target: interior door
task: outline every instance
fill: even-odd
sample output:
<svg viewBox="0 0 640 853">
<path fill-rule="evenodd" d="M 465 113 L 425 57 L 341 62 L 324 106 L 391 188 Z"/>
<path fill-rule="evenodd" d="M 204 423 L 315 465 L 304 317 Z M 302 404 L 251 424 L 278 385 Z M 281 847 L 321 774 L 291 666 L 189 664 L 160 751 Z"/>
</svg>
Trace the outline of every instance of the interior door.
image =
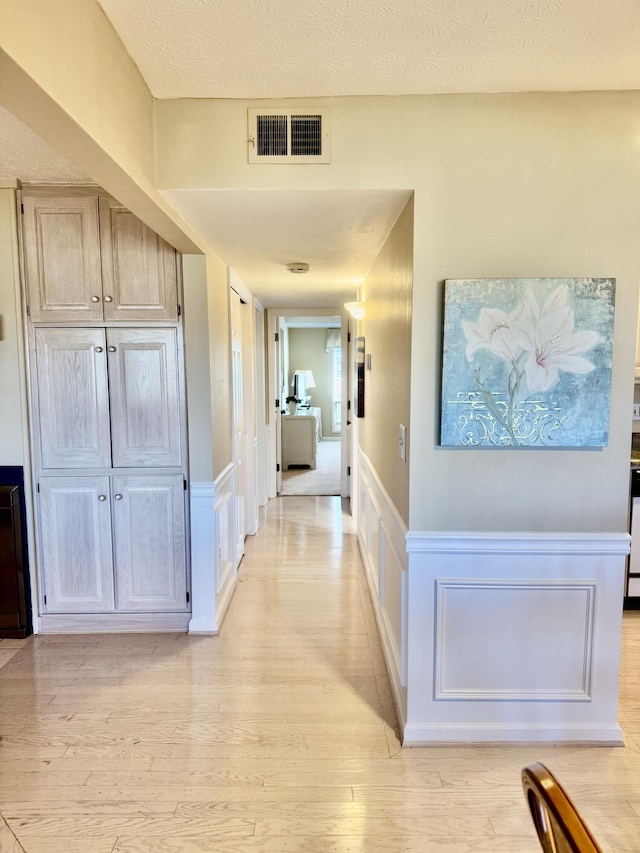
<svg viewBox="0 0 640 853">
<path fill-rule="evenodd" d="M 353 402 L 354 398 L 354 371 L 352 367 L 355 356 L 354 341 L 355 333 L 349 333 L 349 323 L 343 319 L 342 324 L 342 374 L 341 378 L 343 390 L 342 399 L 342 425 L 343 423 L 341 466 L 341 491 L 342 497 L 353 497 L 351 493 L 356 469 L 356 462 L 353 451 L 354 445 L 354 422 L 355 414 Z"/>
<path fill-rule="evenodd" d="M 244 553 L 246 489 L 246 436 L 244 410 L 243 381 L 243 341 L 242 334 L 243 328 L 241 312 L 241 297 L 232 289 L 230 293 L 231 323 L 231 374 L 232 386 L 233 450 L 235 470 L 236 512 L 236 562 L 239 563 Z"/>
<path fill-rule="evenodd" d="M 282 411 L 285 406 L 288 368 L 288 340 L 286 328 L 282 318 L 278 318 L 277 332 L 275 333 L 274 360 L 277 367 L 277 394 L 275 407 L 276 462 L 276 494 L 280 493 L 282 489 L 283 458 L 282 451 Z"/>
</svg>

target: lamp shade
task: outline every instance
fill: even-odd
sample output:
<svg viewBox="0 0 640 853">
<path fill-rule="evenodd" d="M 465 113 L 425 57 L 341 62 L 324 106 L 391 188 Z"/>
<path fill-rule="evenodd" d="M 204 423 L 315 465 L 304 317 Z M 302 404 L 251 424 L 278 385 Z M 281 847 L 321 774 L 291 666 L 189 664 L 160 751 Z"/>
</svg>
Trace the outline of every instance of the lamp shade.
<svg viewBox="0 0 640 853">
<path fill-rule="evenodd" d="M 298 388 L 303 382 L 306 389 L 315 388 L 316 384 L 312 370 L 308 369 L 300 369 L 294 371 L 294 377 L 292 385 L 296 385 L 296 379 L 298 383 Z"/>
</svg>

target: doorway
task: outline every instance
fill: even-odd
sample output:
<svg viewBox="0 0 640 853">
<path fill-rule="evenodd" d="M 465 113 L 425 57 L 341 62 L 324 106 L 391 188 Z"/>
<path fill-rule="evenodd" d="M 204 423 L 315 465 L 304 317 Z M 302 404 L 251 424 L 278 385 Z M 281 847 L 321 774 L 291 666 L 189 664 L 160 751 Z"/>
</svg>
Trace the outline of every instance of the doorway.
<svg viewBox="0 0 640 853">
<path fill-rule="evenodd" d="M 347 332 L 341 309 L 272 309 L 269 314 L 274 333 L 270 376 L 274 389 L 275 410 L 273 416 L 272 464 L 275 470 L 273 495 L 334 495 L 348 497 L 348 452 L 349 446 L 347 354 Z"/>
</svg>

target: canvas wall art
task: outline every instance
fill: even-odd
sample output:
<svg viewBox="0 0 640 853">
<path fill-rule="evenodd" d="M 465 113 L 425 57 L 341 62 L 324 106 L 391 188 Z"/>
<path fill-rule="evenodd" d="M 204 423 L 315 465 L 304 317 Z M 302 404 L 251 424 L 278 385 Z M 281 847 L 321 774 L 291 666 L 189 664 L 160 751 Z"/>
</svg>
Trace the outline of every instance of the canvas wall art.
<svg viewBox="0 0 640 853">
<path fill-rule="evenodd" d="M 445 281 L 443 347 L 441 430 L 440 445 L 450 447 L 527 448 L 546 447 L 606 447 L 608 440 L 614 321 L 615 278 L 566 279 L 453 279 Z"/>
</svg>

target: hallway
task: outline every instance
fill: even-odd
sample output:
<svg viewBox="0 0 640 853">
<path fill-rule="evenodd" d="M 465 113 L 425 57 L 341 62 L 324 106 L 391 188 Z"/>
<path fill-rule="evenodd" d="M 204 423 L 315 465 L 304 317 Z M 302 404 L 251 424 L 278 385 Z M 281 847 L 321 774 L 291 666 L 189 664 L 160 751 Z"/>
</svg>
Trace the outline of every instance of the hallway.
<svg viewBox="0 0 640 853">
<path fill-rule="evenodd" d="M 534 759 L 546 762 L 573 795 L 605 851 L 633 850 L 640 832 L 640 718 L 636 697 L 640 614 L 628 614 L 624 647 L 622 720 L 629 748 L 515 747 L 400 749 L 390 694 L 350 516 L 343 514 L 339 497 L 289 497 L 272 501 L 263 513 L 259 535 L 247 541 L 240 582 L 219 638 L 178 635 L 42 636 L 26 641 L 0 641 L 0 812 L 27 853 L 401 853 L 534 852 L 538 847 L 520 786 L 520 767 Z M 0 850 L 17 853 L 2 836 L 9 832 L 0 820 Z"/>
</svg>

